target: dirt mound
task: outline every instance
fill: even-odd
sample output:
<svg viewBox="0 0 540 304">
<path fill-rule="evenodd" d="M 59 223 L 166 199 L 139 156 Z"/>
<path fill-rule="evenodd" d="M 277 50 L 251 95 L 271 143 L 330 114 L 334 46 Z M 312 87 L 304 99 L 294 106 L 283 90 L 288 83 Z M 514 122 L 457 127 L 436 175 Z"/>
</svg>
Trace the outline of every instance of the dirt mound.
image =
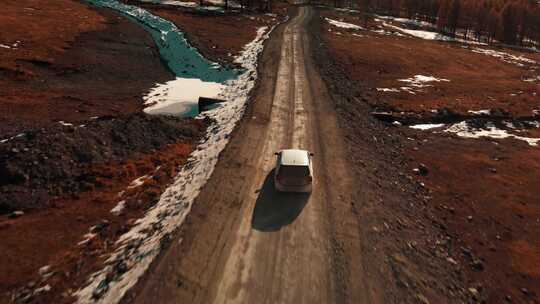
<svg viewBox="0 0 540 304">
<path fill-rule="evenodd" d="M 107 172 L 98 172 L 91 168 L 97 164 L 120 161 L 132 157 L 138 153 L 145 153 L 162 148 L 166 145 L 182 141 L 189 142 L 200 137 L 204 131 L 206 121 L 181 119 L 170 117 L 159 117 L 138 113 L 115 118 L 111 117 L 97 119 L 85 125 L 55 124 L 49 127 L 27 132 L 24 135 L 0 145 L 0 214 L 48 206 L 49 200 L 58 196 L 75 195 L 80 192 L 103 187 L 99 179 Z"/>
</svg>

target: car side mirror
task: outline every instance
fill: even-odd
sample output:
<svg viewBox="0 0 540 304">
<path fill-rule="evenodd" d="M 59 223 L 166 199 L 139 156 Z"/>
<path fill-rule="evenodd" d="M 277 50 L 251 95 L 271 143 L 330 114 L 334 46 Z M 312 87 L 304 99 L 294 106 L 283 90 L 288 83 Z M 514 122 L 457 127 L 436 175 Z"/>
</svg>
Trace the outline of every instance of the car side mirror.
<svg viewBox="0 0 540 304">
<path fill-rule="evenodd" d="M 314 153 L 309 153 L 309 154 L 312 158 L 314 155 Z"/>
<path fill-rule="evenodd" d="M 279 152 L 275 152 L 274 155 L 278 156 L 279 154 Z"/>
</svg>

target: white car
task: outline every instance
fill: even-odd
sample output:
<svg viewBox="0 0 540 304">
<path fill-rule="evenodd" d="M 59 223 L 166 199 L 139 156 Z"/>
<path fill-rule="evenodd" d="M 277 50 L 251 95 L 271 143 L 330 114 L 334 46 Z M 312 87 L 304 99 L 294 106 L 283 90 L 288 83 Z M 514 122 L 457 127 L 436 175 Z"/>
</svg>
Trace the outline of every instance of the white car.
<svg viewBox="0 0 540 304">
<path fill-rule="evenodd" d="M 305 150 L 291 149 L 286 149 L 275 153 L 277 160 L 274 176 L 274 182 L 277 191 L 288 192 L 311 192 L 313 180 L 313 173 L 312 158 L 313 154 Z"/>
</svg>

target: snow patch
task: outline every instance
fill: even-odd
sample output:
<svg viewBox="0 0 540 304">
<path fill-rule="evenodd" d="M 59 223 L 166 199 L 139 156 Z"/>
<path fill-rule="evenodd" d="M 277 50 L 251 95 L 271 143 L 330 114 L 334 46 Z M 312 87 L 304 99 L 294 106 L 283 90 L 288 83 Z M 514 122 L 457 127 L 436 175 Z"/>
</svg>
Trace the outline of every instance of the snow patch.
<svg viewBox="0 0 540 304">
<path fill-rule="evenodd" d="M 422 130 L 426 130 L 443 127 L 446 124 L 415 124 L 417 125 L 413 125 L 409 126 L 410 128 L 415 129 Z"/>
<path fill-rule="evenodd" d="M 486 109 L 484 110 L 469 110 L 468 113 L 475 115 L 490 115 L 491 111 L 490 109 Z"/>
<path fill-rule="evenodd" d="M 485 128 L 478 128 L 471 126 L 467 121 L 463 121 L 458 123 L 454 124 L 447 128 L 444 132 L 453 133 L 461 137 L 468 138 L 476 138 L 487 137 L 496 139 L 513 138 L 519 140 L 525 141 L 532 146 L 537 146 L 540 141 L 540 138 L 532 138 L 519 136 L 509 133 L 505 130 L 500 129 L 496 127 L 493 123 L 487 123 Z"/>
<path fill-rule="evenodd" d="M 376 88 L 377 91 L 384 92 L 400 92 L 400 90 L 396 88 Z"/>
<path fill-rule="evenodd" d="M 419 21 L 410 19 L 402 18 L 398 18 L 387 16 L 376 16 L 379 18 L 375 18 L 375 21 L 381 22 L 383 26 L 390 28 L 414 37 L 426 40 L 442 41 L 447 42 L 457 42 L 465 44 L 484 45 L 487 44 L 481 42 L 450 37 L 440 33 L 434 31 L 424 30 L 419 30 L 407 29 L 402 27 L 387 23 L 380 19 L 395 21 L 399 23 L 411 25 L 418 27 L 427 27 L 435 30 L 435 26 L 427 22 Z M 398 34 L 397 36 L 402 36 Z"/>
<path fill-rule="evenodd" d="M 199 115 L 198 118 L 209 117 L 215 120 L 216 124 L 209 127 L 205 139 L 201 140 L 196 150 L 190 156 L 187 163 L 177 175 L 172 185 L 164 191 L 156 205 L 149 209 L 143 218 L 137 220 L 134 226 L 117 241 L 118 248 L 108 259 L 104 268 L 91 275 L 86 286 L 75 292 L 77 303 L 118 303 L 126 292 L 134 285 L 143 274 L 160 251 L 162 240 L 180 226 L 191 209 L 192 204 L 202 188 L 211 175 L 218 160 L 218 156 L 228 143 L 230 134 L 242 116 L 251 91 L 254 87 L 257 76 L 257 59 L 263 48 L 263 42 L 268 38 L 271 31 L 267 31 L 267 27 L 263 27 L 258 30 L 256 39 L 244 47 L 243 53 L 234 60 L 243 66 L 245 72 L 236 79 L 227 81 L 218 97 L 229 101 L 222 106 Z M 115 273 L 115 265 L 120 263 L 124 264 L 127 270 L 123 273 Z"/>
<path fill-rule="evenodd" d="M 340 21 L 328 18 L 325 18 L 326 21 L 334 26 L 341 28 L 347 29 L 360 30 L 364 30 L 364 28 L 360 26 L 353 24 Z"/>
<path fill-rule="evenodd" d="M 398 79 L 398 81 L 403 82 L 408 82 L 411 86 L 421 88 L 431 86 L 431 85 L 425 83 L 434 82 L 449 82 L 450 80 L 442 78 L 437 78 L 432 76 L 416 75 L 414 77 L 405 79 Z"/>
<path fill-rule="evenodd" d="M 508 63 L 523 67 L 527 64 L 530 65 L 538 63 L 534 60 L 527 58 L 523 56 L 516 56 L 505 52 L 486 49 L 478 48 L 474 48 L 470 51 L 477 53 L 486 55 L 494 57 L 500 59 L 505 62 Z"/>
<path fill-rule="evenodd" d="M 163 84 L 159 84 L 150 91 L 147 95 L 143 97 L 144 103 L 147 107 L 143 111 L 149 114 L 165 114 L 181 116 L 196 116 L 198 113 L 198 101 L 199 97 L 216 98 L 225 86 L 221 83 L 209 82 L 205 82 L 198 79 L 176 78 L 175 80 L 169 81 Z"/>
<path fill-rule="evenodd" d="M 63 121 L 59 121 L 57 122 L 63 126 L 75 126 L 71 123 L 68 123 Z"/>
</svg>

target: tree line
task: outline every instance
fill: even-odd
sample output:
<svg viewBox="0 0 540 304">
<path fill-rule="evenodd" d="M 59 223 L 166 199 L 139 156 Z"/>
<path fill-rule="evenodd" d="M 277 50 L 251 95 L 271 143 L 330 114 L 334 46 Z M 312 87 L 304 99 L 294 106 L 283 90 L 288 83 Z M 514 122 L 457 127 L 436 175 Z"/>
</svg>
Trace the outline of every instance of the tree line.
<svg viewBox="0 0 540 304">
<path fill-rule="evenodd" d="M 528 46 L 534 45 L 540 48 L 540 5 L 538 0 L 355 0 L 323 0 L 326 4 L 338 7 L 348 7 L 358 9 L 367 16 L 374 13 L 406 18 L 429 22 L 441 33 L 454 37 L 459 36 L 464 39 L 473 39 L 489 43 L 498 42 L 511 45 Z"/>
</svg>

